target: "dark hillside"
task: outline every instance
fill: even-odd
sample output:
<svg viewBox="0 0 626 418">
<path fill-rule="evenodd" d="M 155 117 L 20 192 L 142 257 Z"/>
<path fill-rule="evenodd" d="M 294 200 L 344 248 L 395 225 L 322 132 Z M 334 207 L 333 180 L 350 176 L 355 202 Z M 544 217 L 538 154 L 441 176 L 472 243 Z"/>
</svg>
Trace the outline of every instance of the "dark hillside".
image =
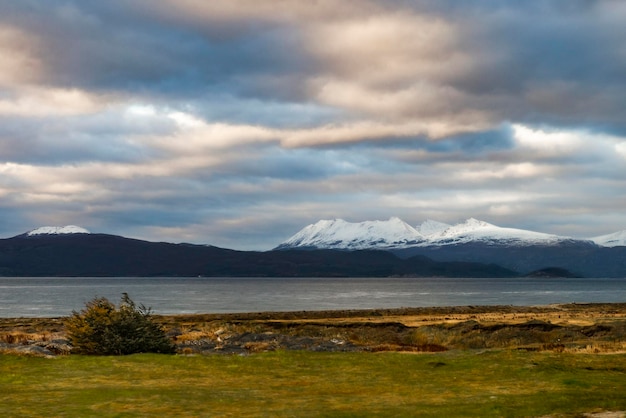
<svg viewBox="0 0 626 418">
<path fill-rule="evenodd" d="M 550 267 L 561 268 L 569 271 L 570 275 L 584 277 L 626 277 L 626 247 L 607 248 L 598 246 L 592 243 L 578 242 L 566 242 L 559 245 L 507 246 L 498 246 L 476 243 L 442 246 L 416 247 L 394 251 L 400 258 L 407 258 L 417 255 L 421 255 L 440 262 L 494 263 L 505 268 L 525 274 Z"/>
<path fill-rule="evenodd" d="M 151 242 L 103 234 L 73 234 L 63 235 L 18 236 L 13 238 L 0 240 L 0 276 L 80 276 L 84 277 L 117 276 L 127 277 L 170 276 L 223 276 L 342 277 L 368 276 L 372 277 L 407 276 L 494 277 L 512 277 L 517 273 L 498 266 L 475 263 L 437 262 L 422 256 L 414 257 L 404 260 L 386 251 L 356 251 L 352 252 L 331 250 L 301 251 L 297 250 L 258 252 L 229 250 L 210 246 Z"/>
</svg>

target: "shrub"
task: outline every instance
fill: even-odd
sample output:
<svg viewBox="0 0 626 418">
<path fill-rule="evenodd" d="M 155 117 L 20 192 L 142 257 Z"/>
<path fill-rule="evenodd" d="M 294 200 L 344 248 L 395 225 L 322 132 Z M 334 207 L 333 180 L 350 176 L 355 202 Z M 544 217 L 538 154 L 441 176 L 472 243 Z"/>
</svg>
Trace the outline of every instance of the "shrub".
<svg viewBox="0 0 626 418">
<path fill-rule="evenodd" d="M 151 310 L 143 305 L 137 306 L 125 292 L 118 308 L 104 297 L 97 297 L 86 303 L 85 308 L 79 312 L 73 311 L 71 316 L 66 320 L 66 325 L 69 339 L 74 351 L 84 354 L 107 355 L 122 355 L 145 352 L 158 353 L 175 353 L 175 347 L 158 324 L 151 319 Z"/>
</svg>

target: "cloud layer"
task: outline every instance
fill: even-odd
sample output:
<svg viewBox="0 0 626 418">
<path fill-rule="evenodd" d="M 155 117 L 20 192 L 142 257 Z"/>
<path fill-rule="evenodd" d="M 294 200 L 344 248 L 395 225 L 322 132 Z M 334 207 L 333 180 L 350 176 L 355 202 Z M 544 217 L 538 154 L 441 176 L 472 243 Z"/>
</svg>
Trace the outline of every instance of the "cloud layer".
<svg viewBox="0 0 626 418">
<path fill-rule="evenodd" d="M 626 31 L 626 5 L 618 1 L 414 1 L 280 1 L 114 0 L 105 2 L 24 0 L 0 4 L 0 234 L 7 237 L 41 225 L 78 224 L 94 231 L 177 242 L 188 241 L 241 249 L 269 249 L 317 219 L 338 217 L 353 221 L 399 217 L 413 224 L 429 218 L 451 223 L 472 216 L 497 224 L 579 237 L 598 235 L 626 228 Z"/>
</svg>

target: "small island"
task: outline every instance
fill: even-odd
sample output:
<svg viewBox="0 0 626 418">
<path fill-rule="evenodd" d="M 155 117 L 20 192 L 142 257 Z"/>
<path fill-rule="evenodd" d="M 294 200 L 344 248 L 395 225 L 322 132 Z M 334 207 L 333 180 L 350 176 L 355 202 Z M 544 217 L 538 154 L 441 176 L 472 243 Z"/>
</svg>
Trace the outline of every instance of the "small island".
<svg viewBox="0 0 626 418">
<path fill-rule="evenodd" d="M 536 270 L 525 275 L 525 277 L 534 278 L 582 278 L 583 276 L 574 273 L 566 269 L 557 267 L 550 267 Z"/>
</svg>

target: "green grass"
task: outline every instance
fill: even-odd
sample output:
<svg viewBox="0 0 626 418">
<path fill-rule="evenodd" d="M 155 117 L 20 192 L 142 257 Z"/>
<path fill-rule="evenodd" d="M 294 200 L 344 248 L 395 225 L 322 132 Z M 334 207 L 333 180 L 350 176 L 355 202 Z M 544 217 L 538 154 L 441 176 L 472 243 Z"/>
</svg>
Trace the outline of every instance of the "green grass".
<svg viewBox="0 0 626 418">
<path fill-rule="evenodd" d="M 213 416 L 245 417 L 250 416 L 346 416 L 406 416 L 441 417 L 538 416 L 552 414 L 568 416 L 600 410 L 626 410 L 626 355 L 563 354 L 508 351 L 455 351 L 435 354 L 275 352 L 245 356 L 198 356 L 136 355 L 121 357 L 92 357 L 75 355 L 51 359 L 6 355 L 0 356 L 0 417 L 46 416 L 50 417 Z"/>
</svg>

